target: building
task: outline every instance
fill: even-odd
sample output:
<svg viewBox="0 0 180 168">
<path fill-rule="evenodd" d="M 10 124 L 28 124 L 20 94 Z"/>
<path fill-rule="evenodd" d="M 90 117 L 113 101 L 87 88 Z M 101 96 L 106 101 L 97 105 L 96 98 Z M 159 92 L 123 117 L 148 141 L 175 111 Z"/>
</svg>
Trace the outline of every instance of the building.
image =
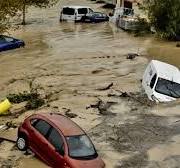
<svg viewBox="0 0 180 168">
<path fill-rule="evenodd" d="M 132 9 L 134 4 L 138 1 L 135 0 L 117 0 L 116 4 L 116 8 L 117 7 L 129 8 Z"/>
</svg>

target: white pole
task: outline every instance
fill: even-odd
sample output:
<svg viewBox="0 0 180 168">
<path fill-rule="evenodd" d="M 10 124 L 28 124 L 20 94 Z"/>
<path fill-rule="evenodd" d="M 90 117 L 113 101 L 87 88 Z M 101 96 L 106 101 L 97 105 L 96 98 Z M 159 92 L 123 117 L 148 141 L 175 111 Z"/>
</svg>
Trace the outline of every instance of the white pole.
<svg viewBox="0 0 180 168">
<path fill-rule="evenodd" d="M 121 7 L 121 1 L 123 0 L 117 0 L 116 7 L 118 7 L 116 8 Z"/>
</svg>

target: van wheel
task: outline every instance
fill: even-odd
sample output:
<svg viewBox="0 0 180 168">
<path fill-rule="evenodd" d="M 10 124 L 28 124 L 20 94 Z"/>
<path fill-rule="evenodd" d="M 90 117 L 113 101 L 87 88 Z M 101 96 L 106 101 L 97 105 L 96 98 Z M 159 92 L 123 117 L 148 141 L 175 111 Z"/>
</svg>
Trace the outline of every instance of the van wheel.
<svg viewBox="0 0 180 168">
<path fill-rule="evenodd" d="M 19 150 L 24 151 L 26 151 L 28 147 L 27 139 L 26 136 L 22 135 L 20 135 L 17 140 L 16 143 L 17 146 Z"/>
</svg>

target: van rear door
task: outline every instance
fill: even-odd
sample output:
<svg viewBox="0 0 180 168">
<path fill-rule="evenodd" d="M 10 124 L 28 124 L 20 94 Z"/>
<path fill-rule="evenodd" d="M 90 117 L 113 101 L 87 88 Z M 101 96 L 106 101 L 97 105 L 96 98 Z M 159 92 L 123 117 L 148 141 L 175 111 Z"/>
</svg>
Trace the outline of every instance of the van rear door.
<svg viewBox="0 0 180 168">
<path fill-rule="evenodd" d="M 65 20 L 69 20 L 74 21 L 75 19 L 75 9 L 73 8 L 68 7 L 64 7 L 62 11 L 62 18 L 60 19 Z"/>
</svg>

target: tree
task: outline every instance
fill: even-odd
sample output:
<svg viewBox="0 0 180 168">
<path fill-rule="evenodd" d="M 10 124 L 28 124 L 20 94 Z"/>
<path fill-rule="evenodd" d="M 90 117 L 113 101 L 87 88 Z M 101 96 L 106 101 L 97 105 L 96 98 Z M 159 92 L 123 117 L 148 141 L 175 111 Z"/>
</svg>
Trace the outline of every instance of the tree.
<svg viewBox="0 0 180 168">
<path fill-rule="evenodd" d="M 23 18 L 22 24 L 25 25 L 26 23 L 26 11 L 28 7 L 33 6 L 41 8 L 51 7 L 52 6 L 58 2 L 58 0 L 19 0 L 19 8 L 22 12 Z"/>
<path fill-rule="evenodd" d="M 2 33 L 6 31 L 10 28 L 12 27 L 12 25 L 10 21 L 12 20 L 12 17 L 19 16 L 19 12 L 22 12 L 23 18 L 22 24 L 25 25 L 26 23 L 25 16 L 26 18 L 26 11 L 28 7 L 33 6 L 43 8 L 50 7 L 57 3 L 59 1 L 57 0 L 0 0 L 0 33 Z"/>
<path fill-rule="evenodd" d="M 17 4 L 18 4 L 16 0 L 3 0 L 1 1 L 0 2 L 0 33 L 2 33 L 8 30 L 11 26 L 10 22 L 9 22 L 11 18 L 15 16 L 16 15 L 18 11 Z"/>
<path fill-rule="evenodd" d="M 179 38 L 180 38 L 180 1 L 178 0 L 144 0 L 144 8 L 147 12 L 151 25 L 153 26 L 160 37 L 165 38 L 171 40 L 175 40 Z"/>
</svg>

